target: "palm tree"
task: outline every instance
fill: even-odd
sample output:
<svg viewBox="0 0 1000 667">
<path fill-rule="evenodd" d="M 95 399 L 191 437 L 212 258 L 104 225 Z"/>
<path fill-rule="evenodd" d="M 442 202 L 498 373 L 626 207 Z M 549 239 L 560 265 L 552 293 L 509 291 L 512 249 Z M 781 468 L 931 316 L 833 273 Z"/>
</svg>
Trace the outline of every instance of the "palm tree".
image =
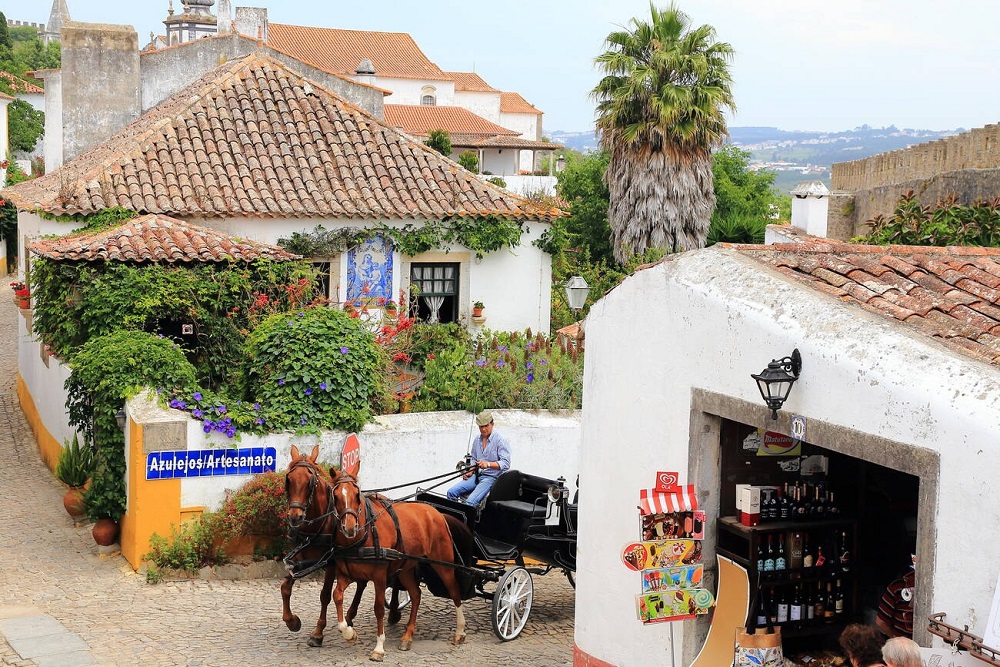
<svg viewBox="0 0 1000 667">
<path fill-rule="evenodd" d="M 734 49 L 727 43 L 716 41 L 715 29 L 707 25 L 692 29 L 689 17 L 672 4 L 662 12 L 650 4 L 651 18 L 649 23 L 632 18 L 630 29 L 613 32 L 606 38 L 607 51 L 595 59 L 604 75 L 591 94 L 597 103 L 597 126 L 602 146 L 611 154 L 606 175 L 610 196 L 608 216 L 616 260 L 621 262 L 652 247 L 676 251 L 704 247 L 715 202 L 710 152 L 729 134 L 723 113 L 726 107 L 735 110 L 729 68 Z"/>
</svg>

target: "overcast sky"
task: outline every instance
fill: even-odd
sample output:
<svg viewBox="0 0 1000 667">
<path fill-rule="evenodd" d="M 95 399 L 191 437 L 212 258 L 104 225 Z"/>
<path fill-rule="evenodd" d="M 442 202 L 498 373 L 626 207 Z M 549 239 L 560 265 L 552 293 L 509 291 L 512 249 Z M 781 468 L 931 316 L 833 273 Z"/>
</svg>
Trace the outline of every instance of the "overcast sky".
<svg viewBox="0 0 1000 667">
<path fill-rule="evenodd" d="M 729 120 L 733 126 L 772 126 L 787 130 L 847 130 L 863 124 L 939 130 L 977 127 L 1000 121 L 1000 85 L 996 85 L 1000 48 L 995 29 L 1000 23 L 1000 4 L 993 0 L 960 0 L 951 4 L 922 0 L 704 0 L 678 0 L 678 5 L 697 24 L 714 25 L 720 41 L 730 42 L 736 53 L 732 70 L 737 111 Z M 637 16 L 649 19 L 648 0 L 360 0 L 232 1 L 233 6 L 267 6 L 271 22 L 314 26 L 410 33 L 429 58 L 446 71 L 475 71 L 495 88 L 519 92 L 544 113 L 544 130 L 592 130 L 594 106 L 588 94 L 600 77 L 592 62 L 603 49 L 604 37 Z M 73 20 L 134 25 L 144 46 L 152 30 L 162 35 L 168 0 L 66 0 Z M 52 0 L 0 0 L 0 8 L 9 19 L 47 22 Z"/>
</svg>

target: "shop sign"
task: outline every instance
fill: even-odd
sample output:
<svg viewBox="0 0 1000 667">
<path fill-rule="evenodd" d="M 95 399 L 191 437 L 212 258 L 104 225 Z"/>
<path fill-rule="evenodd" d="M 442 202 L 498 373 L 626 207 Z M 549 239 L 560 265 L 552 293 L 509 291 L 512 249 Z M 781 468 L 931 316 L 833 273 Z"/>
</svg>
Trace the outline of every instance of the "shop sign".
<svg viewBox="0 0 1000 667">
<path fill-rule="evenodd" d="M 272 447 L 254 447 L 256 448 L 166 451 L 153 452 L 147 455 L 146 468 L 146 480 L 186 478 L 256 474 L 276 470 L 276 449 Z"/>
<path fill-rule="evenodd" d="M 757 456 L 798 456 L 801 452 L 801 442 L 787 435 L 770 431 L 766 431 L 763 435 L 761 445 L 757 452 Z"/>
<path fill-rule="evenodd" d="M 790 434 L 793 439 L 800 441 L 805 441 L 807 438 L 807 422 L 805 417 L 799 415 L 795 415 L 791 417 Z"/>
</svg>

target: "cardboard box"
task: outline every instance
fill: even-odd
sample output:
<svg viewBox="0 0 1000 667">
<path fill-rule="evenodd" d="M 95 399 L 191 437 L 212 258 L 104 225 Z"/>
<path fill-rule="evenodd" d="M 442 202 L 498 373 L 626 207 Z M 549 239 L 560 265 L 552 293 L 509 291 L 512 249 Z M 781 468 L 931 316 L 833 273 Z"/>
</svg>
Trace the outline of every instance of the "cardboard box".
<svg viewBox="0 0 1000 667">
<path fill-rule="evenodd" d="M 748 485 L 741 485 L 738 503 L 740 523 L 747 526 L 757 526 L 760 522 L 760 487 Z"/>
</svg>

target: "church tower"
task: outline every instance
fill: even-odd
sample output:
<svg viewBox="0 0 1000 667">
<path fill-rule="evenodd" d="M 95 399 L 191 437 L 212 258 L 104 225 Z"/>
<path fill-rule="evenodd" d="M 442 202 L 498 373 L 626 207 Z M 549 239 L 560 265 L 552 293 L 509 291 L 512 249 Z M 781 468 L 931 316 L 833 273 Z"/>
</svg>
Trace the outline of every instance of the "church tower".
<svg viewBox="0 0 1000 667">
<path fill-rule="evenodd" d="M 53 0 L 52 7 L 48 23 L 45 26 L 45 30 L 39 33 L 39 37 L 44 45 L 46 45 L 52 42 L 59 42 L 61 30 L 64 25 L 72 20 L 65 0 Z"/>
<path fill-rule="evenodd" d="M 217 30 L 217 18 L 210 12 L 215 0 L 181 0 L 183 11 L 180 15 L 174 15 L 173 0 L 169 0 L 168 17 L 164 22 L 166 29 L 168 43 L 172 45 L 192 41 L 199 38 L 216 34 Z"/>
</svg>

